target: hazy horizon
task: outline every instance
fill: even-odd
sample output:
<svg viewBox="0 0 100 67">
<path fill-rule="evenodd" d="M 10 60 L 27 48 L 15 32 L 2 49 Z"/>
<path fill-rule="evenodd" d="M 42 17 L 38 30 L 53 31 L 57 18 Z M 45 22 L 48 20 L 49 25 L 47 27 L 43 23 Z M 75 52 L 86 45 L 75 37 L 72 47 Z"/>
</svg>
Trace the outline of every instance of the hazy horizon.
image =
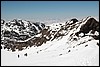
<svg viewBox="0 0 100 67">
<path fill-rule="evenodd" d="M 23 19 L 33 20 L 34 19 L 42 20 L 47 19 L 63 19 L 75 17 L 78 18 L 83 18 L 87 16 L 93 16 L 99 18 L 99 1 L 1 1 L 1 18 L 3 18 L 8 20 L 16 18 Z"/>
</svg>

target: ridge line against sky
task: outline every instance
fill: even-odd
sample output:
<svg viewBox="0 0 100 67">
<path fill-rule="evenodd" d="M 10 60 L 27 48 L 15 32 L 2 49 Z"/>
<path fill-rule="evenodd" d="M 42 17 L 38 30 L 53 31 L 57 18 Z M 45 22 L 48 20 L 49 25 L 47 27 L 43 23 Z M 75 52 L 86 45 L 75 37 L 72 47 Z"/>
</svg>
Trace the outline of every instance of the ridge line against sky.
<svg viewBox="0 0 100 67">
<path fill-rule="evenodd" d="M 92 16 L 99 17 L 99 1 L 1 1 L 1 18 L 8 19 L 8 20 L 11 19 L 15 18 L 28 19 L 30 20 L 35 19 L 44 19 L 48 18 L 59 19 L 57 18 L 61 19 L 75 17 L 79 18 L 82 17 L 82 18 L 88 16 Z"/>
</svg>

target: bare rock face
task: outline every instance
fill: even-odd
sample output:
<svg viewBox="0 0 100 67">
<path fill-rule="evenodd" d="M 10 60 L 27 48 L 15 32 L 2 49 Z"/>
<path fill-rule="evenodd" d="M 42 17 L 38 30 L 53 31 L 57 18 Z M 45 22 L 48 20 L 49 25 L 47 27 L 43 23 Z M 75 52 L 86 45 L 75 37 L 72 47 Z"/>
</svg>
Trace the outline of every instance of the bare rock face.
<svg viewBox="0 0 100 67">
<path fill-rule="evenodd" d="M 91 18 L 81 27 L 80 32 L 87 33 L 89 33 L 90 30 L 94 31 L 92 32 L 94 33 L 96 31 L 100 32 L 99 31 L 99 22 L 98 22 L 93 18 Z"/>
<path fill-rule="evenodd" d="M 85 34 L 89 33 L 91 31 L 92 34 L 94 34 L 96 31 L 99 32 L 99 22 L 94 19 L 95 18 L 91 18 L 88 20 L 87 21 L 84 25 L 81 26 L 80 31 L 75 34 L 77 35 L 78 37 L 80 33 L 83 33 L 85 37 Z M 92 36 L 93 38 L 97 40 L 99 40 L 99 35 L 93 35 Z"/>
</svg>

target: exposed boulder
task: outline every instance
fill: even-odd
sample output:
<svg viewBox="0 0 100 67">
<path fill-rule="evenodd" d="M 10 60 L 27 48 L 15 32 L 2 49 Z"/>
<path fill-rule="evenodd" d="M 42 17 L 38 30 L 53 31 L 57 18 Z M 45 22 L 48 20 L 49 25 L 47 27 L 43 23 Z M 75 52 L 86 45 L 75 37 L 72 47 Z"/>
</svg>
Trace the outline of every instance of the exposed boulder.
<svg viewBox="0 0 100 67">
<path fill-rule="evenodd" d="M 75 18 L 74 18 L 70 20 L 74 22 L 72 23 L 75 23 L 79 21 Z"/>
<path fill-rule="evenodd" d="M 25 53 L 24 56 L 27 56 L 27 53 Z"/>
<path fill-rule="evenodd" d="M 10 31 L 4 31 L 3 35 L 4 33 L 4 37 L 10 37 L 11 35 Z"/>
<path fill-rule="evenodd" d="M 71 25 L 79 21 L 75 18 L 71 19 L 71 20 L 66 22 L 67 25 Z"/>
<path fill-rule="evenodd" d="M 1 20 L 1 24 L 2 26 L 5 22 L 2 18 Z"/>
<path fill-rule="evenodd" d="M 18 57 L 19 59 L 19 55 L 18 53 Z"/>
</svg>

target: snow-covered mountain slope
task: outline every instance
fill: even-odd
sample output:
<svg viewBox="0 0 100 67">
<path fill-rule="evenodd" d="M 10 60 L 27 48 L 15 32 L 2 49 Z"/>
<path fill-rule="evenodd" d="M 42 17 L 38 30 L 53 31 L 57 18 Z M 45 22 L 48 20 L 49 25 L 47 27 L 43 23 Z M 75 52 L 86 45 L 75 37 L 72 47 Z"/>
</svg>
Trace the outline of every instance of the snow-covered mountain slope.
<svg viewBox="0 0 100 67">
<path fill-rule="evenodd" d="M 34 23 L 36 22 L 25 21 L 27 20 L 14 19 L 14 20 L 7 22 L 3 21 L 2 19 L 1 22 L 5 22 L 4 24 L 0 24 L 3 26 L 2 31 L 2 33 L 5 38 L 9 38 L 16 41 L 22 40 L 26 40 L 26 39 L 30 38 L 40 32 L 45 26 L 45 24 L 38 22 Z"/>
<path fill-rule="evenodd" d="M 46 26 L 37 34 L 33 37 L 29 38 L 26 40 L 18 42 L 19 41 L 10 42 L 8 41 L 6 45 L 2 45 L 1 56 L 1 65 L 12 66 L 12 65 L 17 66 L 37 66 L 41 65 L 46 66 L 99 66 L 99 22 L 94 18 L 90 16 L 78 21 L 76 18 L 74 18 L 70 20 L 65 23 L 54 23 L 50 25 Z M 15 52 L 12 52 L 13 51 Z"/>
<path fill-rule="evenodd" d="M 11 21 L 8 21 L 8 22 L 2 19 L 1 20 L 1 44 L 5 46 L 5 45 L 9 45 L 10 47 L 7 48 L 13 47 L 11 46 L 13 46 L 15 42 L 24 42 L 32 38 L 42 30 L 45 28 L 45 24 L 44 23 L 36 22 L 32 22 L 24 20 L 19 19 L 15 19 Z"/>
<path fill-rule="evenodd" d="M 88 42 L 90 43 L 86 46 L 86 44 L 83 44 L 75 48 L 67 48 L 65 44 L 62 44 L 62 42 L 60 43 L 58 43 L 58 41 L 54 41 L 56 42 L 50 45 L 47 43 L 46 45 L 36 48 L 32 47 L 29 49 L 24 50 L 20 52 L 18 51 L 14 52 L 10 52 L 2 50 L 1 53 L 1 65 L 4 66 L 43 66 L 41 65 L 46 66 L 99 66 L 99 48 L 96 44 L 95 46 L 96 41 L 90 42 L 92 43 Z M 27 56 L 24 55 L 27 53 Z M 55 45 L 54 47 L 51 45 Z M 19 54 L 19 59 L 18 57 Z M 55 43 L 57 42 L 57 44 Z"/>
</svg>

